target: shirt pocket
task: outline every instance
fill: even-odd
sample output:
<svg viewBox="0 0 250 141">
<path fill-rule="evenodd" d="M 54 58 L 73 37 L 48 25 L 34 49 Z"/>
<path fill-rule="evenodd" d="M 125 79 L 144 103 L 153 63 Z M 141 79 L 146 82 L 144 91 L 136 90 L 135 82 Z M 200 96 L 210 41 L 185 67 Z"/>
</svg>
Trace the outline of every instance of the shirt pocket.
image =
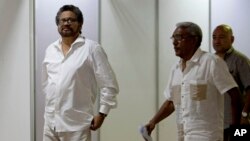
<svg viewBox="0 0 250 141">
<path fill-rule="evenodd" d="M 174 87 L 173 85 L 171 89 L 173 90 L 171 90 L 173 95 L 173 98 L 172 98 L 175 105 L 180 105 L 181 103 L 181 86 L 179 85 L 175 85 Z"/>
<path fill-rule="evenodd" d="M 199 101 L 205 100 L 207 97 L 207 81 L 205 80 L 191 80 L 190 83 L 190 97 L 192 100 Z"/>
</svg>

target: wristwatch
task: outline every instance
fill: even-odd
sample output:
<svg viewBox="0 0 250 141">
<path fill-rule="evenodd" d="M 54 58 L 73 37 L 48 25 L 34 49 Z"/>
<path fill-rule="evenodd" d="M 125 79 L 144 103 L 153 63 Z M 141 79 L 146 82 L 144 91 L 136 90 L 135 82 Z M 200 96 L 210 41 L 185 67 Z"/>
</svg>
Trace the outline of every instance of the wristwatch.
<svg viewBox="0 0 250 141">
<path fill-rule="evenodd" d="M 242 117 L 247 118 L 248 114 L 247 112 L 242 112 Z"/>
</svg>

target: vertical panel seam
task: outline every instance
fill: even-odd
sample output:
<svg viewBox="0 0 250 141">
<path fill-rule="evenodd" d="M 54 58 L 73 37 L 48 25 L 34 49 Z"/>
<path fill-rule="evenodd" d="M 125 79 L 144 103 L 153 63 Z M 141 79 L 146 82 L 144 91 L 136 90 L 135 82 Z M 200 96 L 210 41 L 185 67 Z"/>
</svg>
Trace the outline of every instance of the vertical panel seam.
<svg viewBox="0 0 250 141">
<path fill-rule="evenodd" d="M 35 111 L 36 107 L 35 102 L 35 66 L 35 39 L 34 41 L 35 33 L 35 29 L 34 31 L 35 25 L 34 27 L 35 21 L 35 10 L 34 10 L 35 5 L 35 1 L 33 0 L 29 0 L 29 25 L 30 23 L 29 30 L 29 37 L 30 41 L 29 45 L 30 63 L 30 141 L 35 141 L 36 139 L 36 120 Z"/>
<path fill-rule="evenodd" d="M 98 41 L 102 46 L 101 40 L 102 42 L 101 37 L 101 18 L 102 20 L 101 15 L 101 0 L 98 0 L 98 9 L 97 7 L 98 11 Z M 101 129 L 97 131 L 97 141 L 101 141 Z M 99 103 L 101 102 L 97 102 L 97 107 L 101 106 L 100 105 Z M 99 97 L 98 100 L 100 100 Z"/>
<path fill-rule="evenodd" d="M 208 38 L 209 44 L 208 42 L 209 46 L 209 50 L 210 54 L 212 51 L 212 47 L 211 42 L 212 42 L 211 37 L 212 30 L 211 32 L 212 29 L 211 28 L 212 21 L 211 17 L 212 19 L 211 14 L 211 0 L 207 1 L 209 2 L 209 7 L 208 11 L 209 15 L 207 16 L 209 17 L 208 21 L 209 19 L 208 24 L 209 24 L 208 31 L 209 35 Z"/>
<path fill-rule="evenodd" d="M 158 111 L 159 101 L 159 0 L 156 0 L 155 3 L 155 42 L 154 40 L 155 44 L 155 91 L 156 95 L 155 100 L 155 109 L 156 113 Z M 156 126 L 156 141 L 159 141 L 159 126 Z"/>
</svg>

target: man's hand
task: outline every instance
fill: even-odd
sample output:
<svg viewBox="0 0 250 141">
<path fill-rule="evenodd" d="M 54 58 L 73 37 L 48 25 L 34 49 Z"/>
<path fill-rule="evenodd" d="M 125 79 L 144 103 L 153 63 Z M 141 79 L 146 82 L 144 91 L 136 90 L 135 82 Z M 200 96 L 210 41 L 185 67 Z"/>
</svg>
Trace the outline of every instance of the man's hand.
<svg viewBox="0 0 250 141">
<path fill-rule="evenodd" d="M 243 125 L 249 125 L 250 124 L 249 121 L 248 117 L 243 118 L 245 117 L 241 117 L 241 119 L 240 124 Z"/>
<path fill-rule="evenodd" d="M 90 129 L 95 131 L 96 130 L 101 127 L 102 124 L 105 118 L 106 117 L 102 114 L 97 114 L 99 115 L 94 116 L 93 120 L 92 120 Z"/>
<path fill-rule="evenodd" d="M 149 135 L 151 135 L 151 134 L 155 127 L 155 124 L 153 122 L 149 122 L 149 123 L 145 125 L 145 126 L 147 130 Z"/>
</svg>

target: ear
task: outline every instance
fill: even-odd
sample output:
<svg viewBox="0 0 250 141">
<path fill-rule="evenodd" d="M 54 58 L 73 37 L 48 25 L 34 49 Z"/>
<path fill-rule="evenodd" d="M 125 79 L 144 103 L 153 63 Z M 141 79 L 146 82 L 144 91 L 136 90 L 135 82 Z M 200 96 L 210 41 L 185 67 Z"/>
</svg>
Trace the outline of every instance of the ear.
<svg viewBox="0 0 250 141">
<path fill-rule="evenodd" d="M 201 44 L 198 42 L 200 42 L 198 37 L 196 36 L 194 37 L 195 41 L 194 39 L 194 44 L 199 47 L 198 44 Z"/>
<path fill-rule="evenodd" d="M 234 36 L 231 36 L 231 43 L 235 42 L 234 41 Z"/>
<path fill-rule="evenodd" d="M 82 28 L 83 24 L 80 24 L 82 25 L 78 25 L 80 26 L 79 28 L 79 32 L 81 35 L 82 31 Z"/>
</svg>

